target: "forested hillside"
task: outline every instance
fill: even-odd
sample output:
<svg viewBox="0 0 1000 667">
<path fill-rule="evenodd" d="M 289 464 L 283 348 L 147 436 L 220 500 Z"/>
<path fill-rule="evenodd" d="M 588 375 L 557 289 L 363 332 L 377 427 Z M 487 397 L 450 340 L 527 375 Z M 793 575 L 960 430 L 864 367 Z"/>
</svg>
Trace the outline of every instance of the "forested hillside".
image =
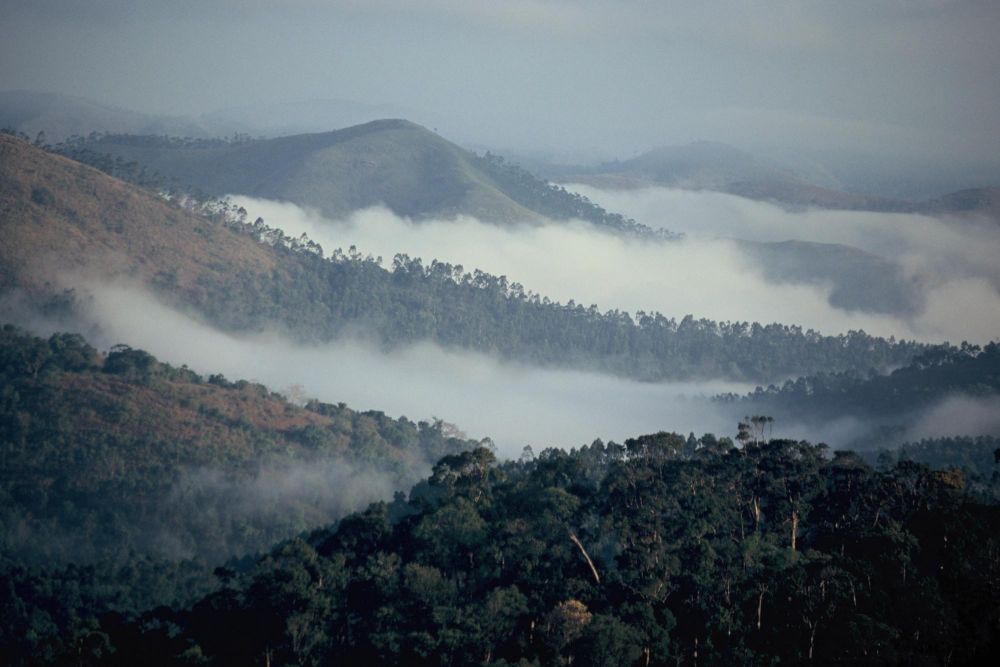
<svg viewBox="0 0 1000 667">
<path fill-rule="evenodd" d="M 329 1 L 0 0 L 0 667 L 966 667 L 1000 663 L 1000 22 L 1000 2 L 634 2 L 543 0 Z"/>
<path fill-rule="evenodd" d="M 214 325 L 228 331 L 257 331 L 278 326 L 306 341 L 327 341 L 349 330 L 364 330 L 387 346 L 424 340 L 537 364 L 599 370 L 641 379 L 716 377 L 766 382 L 817 372 L 885 368 L 905 363 L 926 346 L 873 337 L 858 331 L 831 337 L 785 325 L 669 318 L 657 313 L 604 312 L 572 302 L 557 304 L 505 278 L 450 265 L 396 256 L 390 270 L 377 260 L 352 251 L 323 258 L 318 247 L 304 239 L 289 239 L 263 221 L 249 222 L 236 211 L 202 210 L 201 215 L 76 162 L 54 156 L 13 137 L 0 135 L 0 201 L 5 242 L 0 248 L 0 289 L 25 293 L 51 311 L 55 298 L 71 316 L 74 307 L 86 309 L 86 284 L 124 278 L 149 290 L 170 306 L 192 309 Z"/>
<path fill-rule="evenodd" d="M 597 442 L 574 452 L 551 450 L 499 465 L 485 448 L 445 457 L 406 502 L 376 504 L 331 528 L 282 544 L 245 573 L 221 572 L 225 587 L 184 610 L 159 609 L 130 620 L 113 614 L 49 645 L 53 657 L 69 650 L 98 664 L 404 664 L 408 665 L 549 664 L 616 665 L 775 664 L 984 664 L 1000 650 L 1000 507 L 965 488 L 961 473 L 906 462 L 875 471 L 850 452 L 828 456 L 823 447 L 785 440 L 750 442 L 738 450 L 730 440 L 659 433 L 618 444 Z"/>
<path fill-rule="evenodd" d="M 313 401 L 300 407 L 260 385 L 213 376 L 203 378 L 192 371 L 163 364 L 145 352 L 120 345 L 103 356 L 77 335 L 57 334 L 46 340 L 28 336 L 9 326 L 0 331 L 0 498 L 0 550 L 5 558 L 23 562 L 86 563 L 101 560 L 125 561 L 132 554 L 193 558 L 211 562 L 265 548 L 277 540 L 326 523 L 373 500 L 414 484 L 440 456 L 470 448 L 479 443 L 460 438 L 441 422 L 415 422 Z"/>
<path fill-rule="evenodd" d="M 779 420 L 793 420 L 810 423 L 847 418 L 871 421 L 882 426 L 875 435 L 869 435 L 853 445 L 865 448 L 895 446 L 915 417 L 947 399 L 966 400 L 1000 400 L 1000 344 L 990 343 L 982 347 L 965 344 L 959 349 L 935 349 L 919 355 L 909 364 L 884 375 L 852 372 L 826 373 L 786 381 L 780 386 L 758 387 L 755 392 L 744 397 L 730 395 L 718 397 L 718 401 L 736 403 L 746 413 L 772 416 Z M 964 433 L 968 425 L 961 423 L 962 418 L 945 415 L 940 427 L 954 434 Z"/>
<path fill-rule="evenodd" d="M 927 438 L 916 442 L 905 443 L 896 448 L 864 452 L 862 454 L 868 462 L 874 465 L 890 466 L 902 461 L 912 461 L 939 469 L 952 468 L 960 470 L 966 479 L 967 485 L 994 494 L 1000 493 L 1000 437 L 987 436 L 968 437 Z"/>
</svg>

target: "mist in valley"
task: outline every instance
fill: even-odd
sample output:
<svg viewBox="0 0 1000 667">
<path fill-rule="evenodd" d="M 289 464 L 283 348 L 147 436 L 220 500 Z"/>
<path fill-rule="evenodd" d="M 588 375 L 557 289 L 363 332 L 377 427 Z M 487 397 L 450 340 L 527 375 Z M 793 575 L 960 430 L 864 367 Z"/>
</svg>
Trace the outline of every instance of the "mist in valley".
<svg viewBox="0 0 1000 667">
<path fill-rule="evenodd" d="M 596 438 L 621 440 L 641 433 L 662 430 L 729 433 L 736 425 L 706 399 L 720 392 L 748 392 L 752 385 L 722 381 L 670 383 L 642 383 L 595 373 L 530 367 L 499 361 L 482 354 L 444 349 L 428 342 L 387 351 L 365 342 L 362 335 L 322 345 L 301 345 L 278 333 L 239 335 L 218 331 L 194 318 L 164 306 L 151 295 L 134 286 L 90 284 L 80 290 L 89 296 L 87 315 L 70 326 L 89 333 L 94 344 L 105 349 L 121 342 L 146 350 L 161 360 L 177 365 L 185 364 L 203 375 L 221 373 L 231 380 L 247 379 L 281 392 L 297 385 L 296 391 L 328 403 L 344 402 L 356 410 L 378 410 L 416 420 L 443 418 L 474 438 L 492 437 L 501 456 L 516 456 L 526 444 L 536 449 L 549 446 L 568 447 L 588 444 Z M 25 322 L 38 330 L 42 323 L 37 319 Z M 48 328 L 66 327 L 65 322 Z"/>
<path fill-rule="evenodd" d="M 695 238 L 719 238 L 767 242 L 795 240 L 848 245 L 900 262 L 911 272 L 942 280 L 959 278 L 986 279 L 1000 290 L 1000 268 L 995 260 L 1000 246 L 1000 226 L 988 217 L 935 216 L 923 214 L 801 208 L 791 209 L 779 205 L 720 192 L 659 187 L 624 189 L 599 188 L 580 184 L 569 184 L 567 188 L 610 210 L 617 211 L 655 228 L 667 228 Z"/>
<path fill-rule="evenodd" d="M 788 212 L 779 207 L 716 193 L 653 189 L 634 191 L 599 191 L 580 187 L 581 192 L 609 210 L 620 211 L 647 225 L 686 233 L 682 241 L 649 241 L 608 233 L 581 222 L 497 226 L 468 217 L 412 222 L 380 207 L 361 210 L 342 220 L 332 221 L 292 204 L 233 195 L 232 201 L 294 237 L 304 233 L 329 252 L 355 246 L 360 253 L 381 256 L 388 267 L 396 253 L 462 265 L 467 272 L 477 268 L 522 284 L 524 288 L 564 303 L 573 300 L 585 306 L 596 304 L 600 310 L 657 311 L 679 320 L 686 315 L 716 320 L 795 324 L 831 335 L 859 329 L 875 335 L 933 342 L 990 341 L 1000 332 L 1000 273 L 991 259 L 1000 253 L 1000 230 L 983 225 L 970 227 L 917 215 L 815 211 Z M 850 245 L 901 263 L 903 278 L 916 288 L 921 307 L 912 315 L 847 310 L 830 305 L 832 285 L 774 280 L 740 241 L 782 241 L 791 239 Z"/>
<path fill-rule="evenodd" d="M 77 285 L 87 309 L 74 322 L 54 321 L 8 308 L 5 315 L 40 334 L 69 329 L 83 333 L 102 350 L 121 342 L 146 350 L 164 362 L 187 366 L 204 375 L 221 373 L 229 379 L 258 382 L 298 400 L 311 397 L 327 403 L 343 402 L 355 410 L 376 410 L 417 421 L 441 418 L 473 439 L 491 438 L 501 458 L 516 458 L 524 446 L 570 448 L 588 444 L 596 438 L 618 441 L 656 431 L 734 436 L 737 422 L 753 407 L 713 398 L 722 394 L 744 395 L 756 388 L 754 384 L 717 380 L 678 382 L 640 382 L 594 372 L 537 367 L 504 361 L 479 353 L 445 348 L 427 341 L 386 351 L 365 340 L 364 331 L 326 344 L 301 344 L 279 331 L 242 334 L 220 331 L 191 315 L 169 308 L 139 286 L 122 283 L 87 282 Z M 834 449 L 871 441 L 873 429 L 893 424 L 898 442 L 942 435 L 991 435 L 1000 433 L 1000 405 L 995 398 L 953 396 L 912 414 L 870 418 L 847 414 L 825 417 L 776 409 L 773 436 L 828 443 Z M 277 480 L 300 479 L 295 483 L 278 482 L 261 486 L 263 498 L 291 488 L 293 499 L 300 500 L 323 486 L 298 482 L 316 478 L 314 470 L 304 477 L 280 465 L 267 475 Z M 366 491 L 385 498 L 390 485 L 383 478 Z M 256 495 L 240 484 L 242 499 Z"/>
</svg>

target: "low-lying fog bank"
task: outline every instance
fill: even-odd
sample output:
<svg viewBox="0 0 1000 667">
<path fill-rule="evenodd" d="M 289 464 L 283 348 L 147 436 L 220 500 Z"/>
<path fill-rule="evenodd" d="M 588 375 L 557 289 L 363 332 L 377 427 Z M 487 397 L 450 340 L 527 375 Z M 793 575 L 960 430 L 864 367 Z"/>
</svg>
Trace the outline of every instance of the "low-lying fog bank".
<svg viewBox="0 0 1000 667">
<path fill-rule="evenodd" d="M 445 349 L 427 342 L 386 352 L 357 338 L 320 345 L 299 345 L 277 333 L 233 336 L 161 304 L 147 292 L 131 286 L 93 283 L 77 287 L 90 311 L 77 322 L 56 324 L 8 310 L 1 317 L 44 335 L 58 329 L 80 331 L 102 350 L 120 342 L 144 349 L 171 365 L 185 364 L 204 375 L 221 373 L 231 380 L 245 379 L 266 384 L 269 388 L 332 403 L 343 402 L 358 410 L 377 410 L 418 421 L 438 417 L 456 425 L 472 438 L 492 437 L 502 457 L 516 457 L 526 444 L 537 450 L 551 446 L 566 448 L 586 444 L 597 438 L 616 441 L 661 430 L 731 437 L 748 406 L 715 402 L 709 399 L 719 393 L 752 391 L 752 385 L 720 381 L 668 383 L 644 383 L 596 373 L 533 367 L 501 362 L 482 354 Z M 1000 413 L 998 401 L 951 398 L 911 418 L 910 440 L 941 434 L 1000 434 L 1000 419 L 989 417 Z M 804 416 L 779 415 L 773 436 L 807 439 L 840 448 L 865 435 L 873 423 L 847 415 L 819 422 Z"/>
<path fill-rule="evenodd" d="M 858 328 L 873 334 L 933 342 L 988 341 L 1000 333 L 1000 275 L 988 260 L 1000 253 L 1000 243 L 987 232 L 967 238 L 930 218 L 886 215 L 859 214 L 842 225 L 844 232 L 823 234 L 827 212 L 788 213 L 777 207 L 725 195 L 682 192 L 675 197 L 685 205 L 671 208 L 674 192 L 620 191 L 605 195 L 588 192 L 599 204 L 634 215 L 640 221 L 690 233 L 686 240 L 673 242 L 646 242 L 605 233 L 583 223 L 499 226 L 464 217 L 455 220 L 411 222 L 378 207 L 357 212 L 345 220 L 331 221 L 295 205 L 237 196 L 232 201 L 294 237 L 304 233 L 322 245 L 326 252 L 355 245 L 360 252 L 382 257 L 387 267 L 396 253 L 463 265 L 466 270 L 481 269 L 521 283 L 525 288 L 556 300 L 598 305 L 601 310 L 659 311 L 668 316 L 796 324 L 832 335 Z M 901 260 L 908 275 L 919 275 L 925 308 L 911 316 L 848 311 L 829 304 L 830 285 L 768 281 L 763 268 L 733 240 L 716 237 L 742 230 L 741 237 L 757 240 L 797 239 L 854 244 L 870 251 L 898 249 L 890 258 Z M 906 224 L 925 225 L 928 239 L 916 232 L 908 243 L 902 243 Z M 941 257 L 934 256 L 935 238 L 941 239 Z M 631 196 L 637 200 L 626 207 L 621 199 Z"/>
<path fill-rule="evenodd" d="M 685 398 L 751 390 L 751 385 L 728 382 L 641 383 L 595 373 L 539 368 L 503 363 L 481 354 L 444 349 L 428 342 L 386 352 L 357 339 L 312 346 L 297 344 L 277 334 L 238 336 L 225 333 L 165 306 L 140 289 L 118 285 L 91 285 L 81 290 L 92 298 L 86 322 L 75 323 L 74 328 L 91 337 L 91 342 L 103 350 L 119 342 L 143 349 L 174 365 L 185 364 L 203 374 L 221 373 L 229 379 L 254 380 L 280 392 L 298 384 L 307 396 L 334 403 L 343 402 L 358 410 L 374 409 L 416 420 L 438 417 L 456 424 L 472 438 L 493 437 L 502 456 L 515 456 L 525 445 L 570 447 L 588 443 L 597 438 L 621 440 L 636 434 L 664 429 L 703 432 L 728 433 L 736 428 L 707 399 Z M 22 318 L 20 322 L 40 333 L 60 327 Z"/>
</svg>

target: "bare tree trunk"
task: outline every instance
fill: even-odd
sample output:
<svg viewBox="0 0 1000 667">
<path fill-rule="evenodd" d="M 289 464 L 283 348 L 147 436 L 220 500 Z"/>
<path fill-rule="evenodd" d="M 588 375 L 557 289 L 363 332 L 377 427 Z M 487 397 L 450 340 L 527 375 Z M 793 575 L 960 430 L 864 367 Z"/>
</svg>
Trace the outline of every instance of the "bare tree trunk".
<svg viewBox="0 0 1000 667">
<path fill-rule="evenodd" d="M 797 538 L 797 532 L 799 521 L 799 516 L 797 511 L 793 510 L 791 517 L 791 550 L 794 551 L 796 550 Z"/>
<path fill-rule="evenodd" d="M 571 540 L 580 550 L 590 568 L 596 583 L 600 586 L 600 578 L 597 569 L 580 541 L 574 533 L 570 532 L 569 536 Z"/>
<path fill-rule="evenodd" d="M 811 625 L 810 642 L 808 654 L 808 658 L 811 662 L 813 659 L 815 638 L 818 625 L 818 620 Z"/>
<path fill-rule="evenodd" d="M 757 610 L 757 628 L 759 631 L 762 627 L 762 604 L 764 596 L 768 590 L 768 585 L 759 585 L 759 592 Z"/>
</svg>

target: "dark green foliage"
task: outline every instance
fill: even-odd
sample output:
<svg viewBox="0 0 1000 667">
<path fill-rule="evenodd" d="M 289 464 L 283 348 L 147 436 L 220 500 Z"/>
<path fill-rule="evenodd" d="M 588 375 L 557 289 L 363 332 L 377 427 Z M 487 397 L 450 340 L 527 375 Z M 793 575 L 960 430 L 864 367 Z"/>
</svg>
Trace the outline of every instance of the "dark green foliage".
<svg viewBox="0 0 1000 667">
<path fill-rule="evenodd" d="M 31 194 L 31 200 L 35 203 L 42 206 L 52 206 L 55 202 L 55 198 L 51 191 L 44 187 L 33 187 Z"/>
<path fill-rule="evenodd" d="M 27 562 L 56 563 L 125 562 L 134 551 L 148 555 L 196 557 L 210 562 L 264 548 L 278 540 L 329 522 L 393 488 L 408 488 L 428 470 L 430 461 L 478 444 L 457 436 L 442 421 L 414 423 L 375 412 L 357 413 L 346 406 L 315 402 L 298 408 L 259 385 L 212 376 L 207 382 L 190 370 L 161 363 L 146 352 L 119 345 L 103 357 L 79 336 L 59 333 L 46 340 L 28 336 L 7 325 L 0 332 L 0 555 Z"/>
<path fill-rule="evenodd" d="M 627 441 L 624 446 L 599 443 L 571 452 L 548 450 L 533 459 L 496 464 L 487 450 L 442 458 L 422 492 L 354 514 L 335 527 L 283 544 L 225 587 L 182 612 L 155 611 L 130 624 L 104 623 L 97 629 L 116 652 L 106 663 L 182 662 L 194 655 L 210 664 L 404 664 L 408 665 L 551 664 L 637 665 L 718 664 L 982 664 L 995 654 L 1000 636 L 1000 508 L 965 492 L 960 479 L 908 461 L 877 472 L 852 454 L 839 452 L 828 460 L 822 446 L 784 440 L 750 443 L 740 449 L 709 436 L 694 440 L 664 433 Z"/>
<path fill-rule="evenodd" d="M 980 436 L 978 437 L 958 437 L 927 439 L 917 442 L 904 444 L 895 449 L 865 452 L 865 458 L 872 465 L 877 464 L 883 467 L 890 467 L 902 461 L 912 461 L 940 470 L 955 469 L 961 472 L 969 488 L 976 488 L 1000 498 L 1000 472 L 998 468 L 1000 452 L 1000 438 L 996 437 Z"/>
<path fill-rule="evenodd" d="M 30 656 L 32 663 L 88 662 L 110 656 L 107 630 L 127 615 L 166 605 L 183 606 L 217 588 L 210 563 L 265 548 L 276 541 L 328 523 L 391 488 L 408 487 L 429 469 L 429 461 L 475 446 L 441 421 L 413 422 L 314 401 L 300 409 L 259 385 L 212 376 L 207 382 L 192 371 L 162 363 L 143 351 L 119 344 L 104 356 L 74 334 L 55 334 L 46 341 L 5 325 L 0 331 L 0 661 L 8 665 L 13 656 Z M 143 629 L 144 637 L 170 624 L 158 617 Z"/>
<path fill-rule="evenodd" d="M 288 275 L 265 283 L 249 275 L 234 274 L 222 284 L 206 284 L 199 307 L 224 328 L 260 328 L 276 318 L 306 338 L 326 340 L 361 325 L 388 347 L 429 339 L 449 347 L 468 348 L 540 365 L 592 368 L 645 380 L 717 377 L 754 380 L 830 370 L 865 370 L 905 363 L 927 346 L 870 336 L 859 330 L 831 337 L 795 326 L 738 322 L 718 322 L 686 316 L 680 322 L 657 313 L 638 312 L 635 317 L 616 309 L 606 312 L 571 301 L 565 305 L 525 290 L 520 284 L 477 270 L 467 273 L 462 266 L 434 261 L 426 265 L 420 259 L 396 254 L 390 271 L 382 267 L 379 260 L 361 255 L 353 247 L 346 253 L 336 250 L 325 260 L 305 241 L 289 238 L 261 221 L 244 224 L 224 208 L 215 215 L 235 230 L 246 233 L 283 251 Z"/>
<path fill-rule="evenodd" d="M 487 152 L 476 161 L 503 189 L 513 199 L 527 208 L 555 220 L 579 219 L 587 221 L 597 226 L 648 238 L 678 238 L 679 235 L 663 230 L 658 231 L 616 213 L 609 212 L 578 193 L 567 192 L 562 186 L 550 184 L 517 165 L 506 162 L 503 157 Z"/>
<path fill-rule="evenodd" d="M 773 415 L 781 421 L 818 422 L 847 416 L 868 421 L 881 428 L 872 435 L 865 435 L 851 446 L 869 449 L 896 445 L 912 419 L 912 415 L 948 398 L 967 399 L 986 399 L 1000 395 L 1000 344 L 993 342 L 982 347 L 965 343 L 960 348 L 942 347 L 926 350 L 908 364 L 885 375 L 880 375 L 872 371 L 864 374 L 854 371 L 835 373 L 828 372 L 787 381 L 781 386 L 758 387 L 755 392 L 744 397 L 729 395 L 717 397 L 718 402 L 733 403 L 741 411 Z M 954 428 L 960 433 L 964 426 L 957 424 Z"/>
<path fill-rule="evenodd" d="M 33 663 L 62 663 L 69 656 L 85 656 L 86 662 L 110 655 L 110 644 L 99 620 L 110 626 L 123 614 L 131 615 L 164 605 L 179 607 L 188 605 L 218 587 L 209 567 L 197 562 L 154 559 L 133 554 L 126 563 L 118 564 L 107 561 L 86 565 L 71 565 L 57 569 L 15 564 L 5 560 L 0 561 L 0 656 L 10 659 L 16 656 L 31 657 Z"/>
</svg>

